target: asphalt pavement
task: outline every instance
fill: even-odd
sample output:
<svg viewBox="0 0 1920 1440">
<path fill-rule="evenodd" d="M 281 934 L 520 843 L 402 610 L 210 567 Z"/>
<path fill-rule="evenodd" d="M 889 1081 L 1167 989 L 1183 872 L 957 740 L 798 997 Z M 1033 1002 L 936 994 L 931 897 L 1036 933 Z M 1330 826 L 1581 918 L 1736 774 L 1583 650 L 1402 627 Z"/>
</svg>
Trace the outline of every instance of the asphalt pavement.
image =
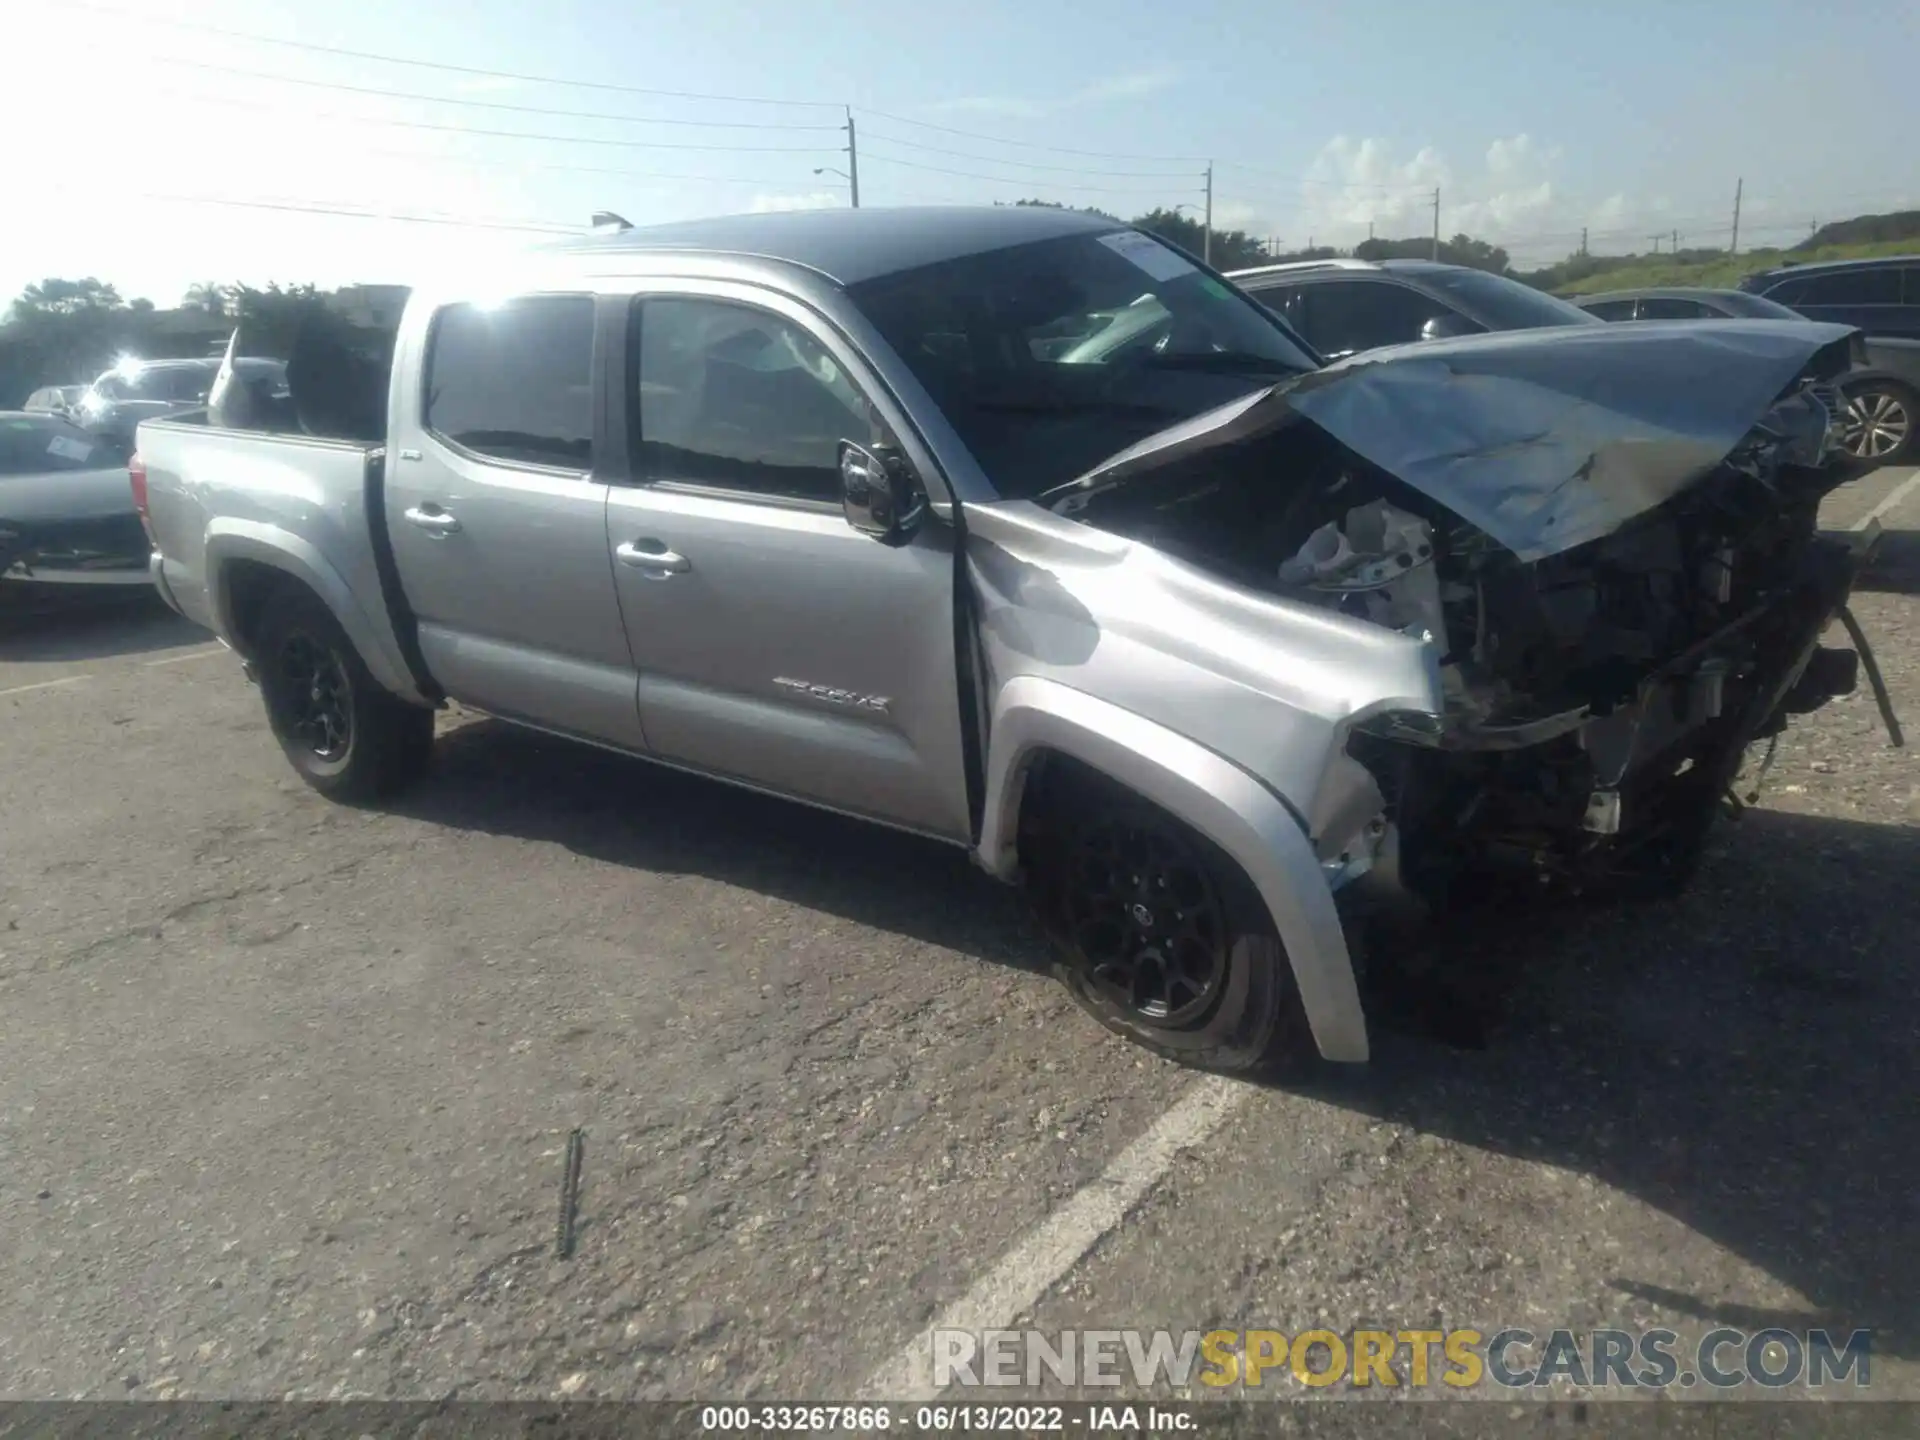
<svg viewBox="0 0 1920 1440">
<path fill-rule="evenodd" d="M 1919 1071 L 1920 770 L 1887 742 L 1866 688 L 1788 731 L 1756 808 L 1722 827 L 1696 890 L 1676 903 L 1538 916 L 1435 940 L 1380 1010 L 1374 1065 L 1276 1089 L 1194 1076 L 1109 1037 L 1059 992 L 1017 899 L 949 851 L 459 713 L 445 716 L 432 777 L 385 813 L 329 806 L 293 778 L 231 656 L 151 605 L 66 617 L 0 617 L 0 1289 L 0 1397 L 834 1397 L 910 1385 L 914 1341 L 933 1323 L 1156 1329 L 1643 1325 L 1874 1328 L 1874 1394 L 1920 1398 Z M 1910 730 L 1920 728 L 1920 486 L 1885 470 L 1832 497 L 1836 527 L 1879 514 L 1888 542 L 1854 602 Z M 554 1254 L 567 1135 L 585 1130 L 575 1252 Z"/>
</svg>

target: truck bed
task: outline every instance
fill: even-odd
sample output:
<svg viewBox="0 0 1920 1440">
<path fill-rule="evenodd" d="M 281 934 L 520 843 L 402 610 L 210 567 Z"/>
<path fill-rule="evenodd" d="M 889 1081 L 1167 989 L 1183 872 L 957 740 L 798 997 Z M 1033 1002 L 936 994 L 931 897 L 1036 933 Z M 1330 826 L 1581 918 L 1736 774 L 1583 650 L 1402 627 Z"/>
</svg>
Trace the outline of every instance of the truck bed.
<svg viewBox="0 0 1920 1440">
<path fill-rule="evenodd" d="M 287 433 L 222 429 L 209 424 L 206 411 L 140 424 L 136 450 L 146 469 L 150 520 L 157 545 L 153 576 L 164 598 L 185 617 L 214 631 L 244 655 L 247 637 L 233 632 L 230 605 L 232 581 L 212 585 L 210 575 L 242 573 L 247 562 L 291 572 L 329 602 L 380 682 L 402 695 L 421 699 L 424 670 L 409 662 L 412 635 L 391 563 L 384 510 L 384 445 Z"/>
</svg>

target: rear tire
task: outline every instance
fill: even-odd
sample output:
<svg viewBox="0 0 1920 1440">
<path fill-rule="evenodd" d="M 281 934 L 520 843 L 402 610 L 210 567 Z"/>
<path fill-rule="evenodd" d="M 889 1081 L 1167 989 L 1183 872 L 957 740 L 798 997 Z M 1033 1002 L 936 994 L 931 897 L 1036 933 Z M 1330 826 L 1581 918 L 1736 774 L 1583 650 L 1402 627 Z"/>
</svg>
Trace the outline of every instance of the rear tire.
<svg viewBox="0 0 1920 1440">
<path fill-rule="evenodd" d="M 1054 972 L 1079 1004 L 1109 1029 L 1179 1064 L 1229 1073 L 1304 1064 L 1316 1054 L 1285 951 L 1259 894 L 1237 864 L 1193 829 L 1098 774 L 1055 760 L 1044 777 L 1022 844 L 1028 859 L 1030 897 L 1057 953 Z"/>
<path fill-rule="evenodd" d="M 418 778 L 428 764 L 433 738 L 434 712 L 398 699 L 375 681 L 338 621 L 318 598 L 303 588 L 287 587 L 270 598 L 257 630 L 253 657 L 269 721 L 290 763 L 310 786 L 330 799 L 357 804 L 390 796 Z"/>
</svg>

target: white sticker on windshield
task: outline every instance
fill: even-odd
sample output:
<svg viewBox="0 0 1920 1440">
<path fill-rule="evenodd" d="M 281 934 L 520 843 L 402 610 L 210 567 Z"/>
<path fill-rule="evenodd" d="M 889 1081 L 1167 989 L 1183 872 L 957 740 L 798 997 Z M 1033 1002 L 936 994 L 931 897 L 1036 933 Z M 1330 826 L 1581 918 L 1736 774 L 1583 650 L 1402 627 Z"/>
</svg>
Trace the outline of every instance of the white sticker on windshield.
<svg viewBox="0 0 1920 1440">
<path fill-rule="evenodd" d="M 1195 267 L 1176 251 L 1142 232 L 1123 231 L 1099 236 L 1099 241 L 1156 280 L 1167 281 L 1195 271 Z"/>
<path fill-rule="evenodd" d="M 55 435 L 50 440 L 47 447 L 48 453 L 75 462 L 83 462 L 90 456 L 94 447 L 86 443 L 61 435 Z"/>
</svg>

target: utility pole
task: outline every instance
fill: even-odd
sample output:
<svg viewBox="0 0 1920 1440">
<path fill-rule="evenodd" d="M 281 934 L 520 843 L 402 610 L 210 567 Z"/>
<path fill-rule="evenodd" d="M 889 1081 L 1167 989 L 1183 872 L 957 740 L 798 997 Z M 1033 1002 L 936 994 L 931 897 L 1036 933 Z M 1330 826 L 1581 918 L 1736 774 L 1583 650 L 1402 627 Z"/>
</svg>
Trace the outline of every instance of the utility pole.
<svg viewBox="0 0 1920 1440">
<path fill-rule="evenodd" d="M 1588 244 L 1588 227 L 1583 226 L 1580 248 L 1580 254 L 1584 256 L 1589 253 Z"/>
<path fill-rule="evenodd" d="M 1731 242 L 1729 251 L 1730 255 L 1737 254 L 1743 186 L 1743 178 L 1737 178 L 1733 217 Z"/>
<path fill-rule="evenodd" d="M 1375 238 L 1375 221 L 1369 220 L 1369 243 Z"/>
<path fill-rule="evenodd" d="M 1440 258 L 1440 189 L 1437 185 L 1433 194 L 1433 217 L 1432 260 L 1437 263 Z"/>
<path fill-rule="evenodd" d="M 1209 161 L 1205 173 L 1205 202 L 1203 244 L 1203 261 L 1211 264 L 1211 246 L 1213 199 L 1213 165 Z"/>
<path fill-rule="evenodd" d="M 860 206 L 857 153 L 857 139 L 854 118 L 849 105 L 846 109 L 847 120 L 846 125 L 847 141 L 846 152 L 848 159 L 848 174 L 852 209 Z"/>
<path fill-rule="evenodd" d="M 1677 229 L 1671 232 L 1672 252 L 1677 254 L 1679 246 L 1679 235 Z"/>
<path fill-rule="evenodd" d="M 1660 253 L 1659 249 L 1660 243 L 1664 236 L 1657 234 L 1650 237 L 1653 243 L 1653 253 L 1657 255 Z"/>
</svg>

